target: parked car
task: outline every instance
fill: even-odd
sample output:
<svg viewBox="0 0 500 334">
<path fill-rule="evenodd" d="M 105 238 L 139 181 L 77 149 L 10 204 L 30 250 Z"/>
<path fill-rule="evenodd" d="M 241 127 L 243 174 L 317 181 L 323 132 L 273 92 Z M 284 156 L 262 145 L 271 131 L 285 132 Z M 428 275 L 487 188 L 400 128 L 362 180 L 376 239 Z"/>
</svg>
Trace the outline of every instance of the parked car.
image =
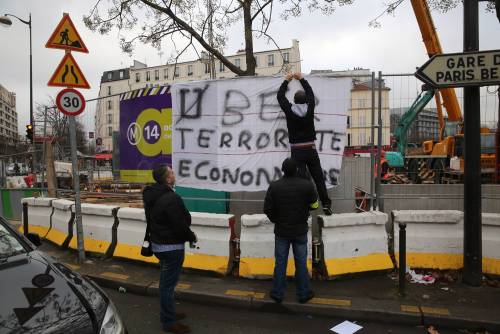
<svg viewBox="0 0 500 334">
<path fill-rule="evenodd" d="M 36 249 L 40 244 L 40 237 L 36 234 L 29 234 L 25 237 L 7 223 L 4 218 L 0 217 L 0 294 L 1 298 L 0 309 L 0 333 L 76 333 L 121 334 L 126 332 L 125 326 L 112 302 L 100 288 L 92 281 L 82 276 L 51 257 Z"/>
</svg>

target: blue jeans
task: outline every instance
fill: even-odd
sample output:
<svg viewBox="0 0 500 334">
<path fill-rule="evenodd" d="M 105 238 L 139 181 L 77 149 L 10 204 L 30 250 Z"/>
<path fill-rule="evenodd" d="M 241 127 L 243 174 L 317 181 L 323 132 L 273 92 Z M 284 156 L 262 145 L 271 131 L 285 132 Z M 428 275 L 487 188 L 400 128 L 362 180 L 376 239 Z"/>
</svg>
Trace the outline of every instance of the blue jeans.
<svg viewBox="0 0 500 334">
<path fill-rule="evenodd" d="M 307 233 L 301 236 L 288 238 L 276 236 L 275 239 L 275 263 L 273 284 L 273 288 L 271 294 L 278 299 L 283 299 L 286 285 L 286 270 L 290 245 L 292 246 L 295 264 L 295 274 L 296 294 L 299 299 L 306 298 L 311 291 L 309 276 L 307 268 Z"/>
<path fill-rule="evenodd" d="M 169 327 L 175 323 L 175 311 L 174 290 L 179 278 L 184 260 L 184 250 L 173 250 L 175 251 L 159 252 L 154 254 L 160 261 L 160 269 L 161 269 L 159 286 L 160 292 L 160 303 L 161 309 L 160 316 L 160 320 L 164 328 Z"/>
</svg>

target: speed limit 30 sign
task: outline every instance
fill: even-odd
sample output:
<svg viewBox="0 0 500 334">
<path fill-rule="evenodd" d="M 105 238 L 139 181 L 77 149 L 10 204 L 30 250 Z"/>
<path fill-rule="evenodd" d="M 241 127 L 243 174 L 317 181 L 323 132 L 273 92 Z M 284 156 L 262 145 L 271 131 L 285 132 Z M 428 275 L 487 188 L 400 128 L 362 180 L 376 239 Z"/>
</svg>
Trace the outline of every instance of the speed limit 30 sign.
<svg viewBox="0 0 500 334">
<path fill-rule="evenodd" d="M 85 107 L 85 100 L 83 96 L 80 92 L 76 90 L 71 88 L 67 88 L 59 92 L 56 98 L 56 104 L 61 112 L 69 116 L 76 116 L 83 112 Z"/>
</svg>

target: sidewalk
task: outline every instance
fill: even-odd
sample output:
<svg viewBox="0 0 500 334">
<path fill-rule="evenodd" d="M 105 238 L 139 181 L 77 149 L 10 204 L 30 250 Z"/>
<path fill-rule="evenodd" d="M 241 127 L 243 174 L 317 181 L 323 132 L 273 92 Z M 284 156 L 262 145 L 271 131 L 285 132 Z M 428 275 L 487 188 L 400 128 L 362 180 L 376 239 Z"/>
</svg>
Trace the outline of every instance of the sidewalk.
<svg viewBox="0 0 500 334">
<path fill-rule="evenodd" d="M 334 316 L 349 319 L 383 322 L 410 325 L 440 326 L 459 329 L 484 330 L 494 333 L 500 333 L 500 288 L 485 285 L 476 288 L 467 286 L 461 283 L 440 280 L 431 285 L 414 284 L 407 282 L 407 294 L 404 298 L 398 296 L 397 278 L 387 274 L 370 274 L 328 281 L 311 281 L 316 297 L 307 304 L 300 304 L 296 302 L 293 282 L 289 282 L 285 299 L 282 304 L 276 304 L 269 298 L 268 293 L 272 284 L 271 280 L 253 280 L 196 273 L 183 273 L 177 291 L 179 299 L 198 303 L 243 308 L 255 311 L 299 313 L 321 316 Z M 93 279 L 104 286 L 138 294 L 158 295 L 159 270 L 157 266 L 111 258 L 89 257 L 84 264 L 78 265 L 76 252 L 63 250 L 45 240 L 40 249 L 77 271 Z"/>
</svg>

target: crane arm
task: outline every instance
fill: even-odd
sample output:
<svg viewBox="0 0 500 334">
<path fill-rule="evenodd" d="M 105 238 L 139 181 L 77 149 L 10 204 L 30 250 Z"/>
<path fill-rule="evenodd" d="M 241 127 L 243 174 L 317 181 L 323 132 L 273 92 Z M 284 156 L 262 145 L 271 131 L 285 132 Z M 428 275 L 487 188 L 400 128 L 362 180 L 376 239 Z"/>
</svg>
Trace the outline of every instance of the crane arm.
<svg viewBox="0 0 500 334">
<path fill-rule="evenodd" d="M 410 0 L 422 35 L 422 37 L 429 57 L 443 53 L 433 20 L 426 0 Z M 439 89 L 443 102 L 443 104 L 447 112 L 449 121 L 453 121 L 462 122 L 462 115 L 454 89 L 451 88 Z M 441 114 L 440 123 L 444 124 Z"/>
</svg>

